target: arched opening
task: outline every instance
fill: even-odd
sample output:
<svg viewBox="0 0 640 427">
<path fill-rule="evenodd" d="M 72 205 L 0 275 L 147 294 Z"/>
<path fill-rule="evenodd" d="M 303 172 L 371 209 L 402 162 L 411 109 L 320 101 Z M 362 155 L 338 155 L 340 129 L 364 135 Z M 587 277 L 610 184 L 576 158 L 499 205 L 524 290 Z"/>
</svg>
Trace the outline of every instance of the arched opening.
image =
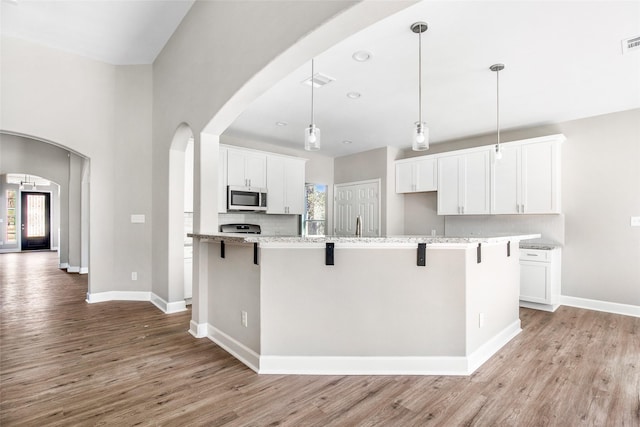
<svg viewBox="0 0 640 427">
<path fill-rule="evenodd" d="M 194 136 L 190 127 L 183 123 L 176 130 L 170 147 L 169 158 L 169 183 L 168 190 L 169 194 L 168 213 L 168 299 L 166 313 L 184 310 L 191 299 L 192 257 L 192 250 L 191 239 L 185 235 L 193 230 L 193 200 Z"/>
<path fill-rule="evenodd" d="M 0 136 L 2 144 L 2 157 L 0 161 L 0 214 L 2 229 L 0 233 L 0 252 L 12 252 L 33 249 L 57 250 L 59 259 L 59 267 L 71 273 L 89 274 L 89 159 L 59 144 L 30 136 L 2 133 Z M 46 226 L 42 223 L 43 227 L 48 228 L 48 242 L 40 238 L 43 231 L 38 229 L 31 237 L 25 235 L 29 226 L 28 206 L 26 201 L 28 193 L 37 201 L 40 194 L 49 206 L 49 214 L 44 214 L 45 210 L 35 216 L 44 215 L 48 221 Z M 31 209 L 38 209 L 38 201 Z M 15 230 L 11 230 L 11 225 L 15 225 Z"/>
</svg>

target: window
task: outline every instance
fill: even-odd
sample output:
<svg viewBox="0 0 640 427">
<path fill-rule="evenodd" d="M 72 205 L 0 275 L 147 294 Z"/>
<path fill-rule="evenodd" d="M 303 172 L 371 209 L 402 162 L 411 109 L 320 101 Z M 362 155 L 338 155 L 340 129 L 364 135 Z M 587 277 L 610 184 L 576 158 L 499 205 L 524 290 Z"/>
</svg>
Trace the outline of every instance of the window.
<svg viewBox="0 0 640 427">
<path fill-rule="evenodd" d="M 305 211 L 303 229 L 305 236 L 324 236 L 326 228 L 327 185 L 323 184 L 311 184 L 307 183 L 305 186 Z"/>
<path fill-rule="evenodd" d="M 7 190 L 6 194 L 7 204 L 7 214 L 6 237 L 6 243 L 17 243 L 16 216 L 17 196 L 17 192 L 14 190 Z"/>
</svg>

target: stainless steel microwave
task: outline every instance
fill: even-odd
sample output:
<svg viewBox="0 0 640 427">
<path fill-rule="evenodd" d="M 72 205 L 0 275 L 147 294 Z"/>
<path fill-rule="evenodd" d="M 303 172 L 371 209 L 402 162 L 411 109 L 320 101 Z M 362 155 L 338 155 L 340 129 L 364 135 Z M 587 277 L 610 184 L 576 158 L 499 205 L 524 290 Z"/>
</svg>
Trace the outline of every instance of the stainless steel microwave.
<svg viewBox="0 0 640 427">
<path fill-rule="evenodd" d="M 227 203 L 227 210 L 232 211 L 267 211 L 267 190 L 264 188 L 248 187 L 232 186 L 228 186 Z"/>
</svg>

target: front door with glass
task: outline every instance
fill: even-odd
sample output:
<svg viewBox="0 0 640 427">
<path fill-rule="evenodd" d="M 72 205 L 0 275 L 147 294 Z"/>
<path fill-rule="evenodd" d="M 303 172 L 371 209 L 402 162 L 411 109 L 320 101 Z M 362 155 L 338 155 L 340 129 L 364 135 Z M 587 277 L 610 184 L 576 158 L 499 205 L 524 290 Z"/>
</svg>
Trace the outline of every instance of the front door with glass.
<svg viewBox="0 0 640 427">
<path fill-rule="evenodd" d="M 50 249 L 50 193 L 26 192 L 22 192 L 21 195 L 21 250 L 37 250 Z"/>
</svg>

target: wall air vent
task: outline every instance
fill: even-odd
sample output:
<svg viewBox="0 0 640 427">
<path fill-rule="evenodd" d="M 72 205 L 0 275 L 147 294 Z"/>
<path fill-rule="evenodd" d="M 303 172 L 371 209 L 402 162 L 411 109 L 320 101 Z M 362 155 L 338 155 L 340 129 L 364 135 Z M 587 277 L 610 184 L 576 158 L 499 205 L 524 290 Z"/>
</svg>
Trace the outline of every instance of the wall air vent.
<svg viewBox="0 0 640 427">
<path fill-rule="evenodd" d="M 635 51 L 640 51 L 640 35 L 639 35 L 622 40 L 622 53 L 625 54 Z"/>
<path fill-rule="evenodd" d="M 320 73 L 316 73 L 311 77 L 306 79 L 302 82 L 301 83 L 309 85 L 313 85 L 314 88 L 319 88 L 324 86 L 336 80 L 334 78 L 324 75 Z"/>
</svg>

